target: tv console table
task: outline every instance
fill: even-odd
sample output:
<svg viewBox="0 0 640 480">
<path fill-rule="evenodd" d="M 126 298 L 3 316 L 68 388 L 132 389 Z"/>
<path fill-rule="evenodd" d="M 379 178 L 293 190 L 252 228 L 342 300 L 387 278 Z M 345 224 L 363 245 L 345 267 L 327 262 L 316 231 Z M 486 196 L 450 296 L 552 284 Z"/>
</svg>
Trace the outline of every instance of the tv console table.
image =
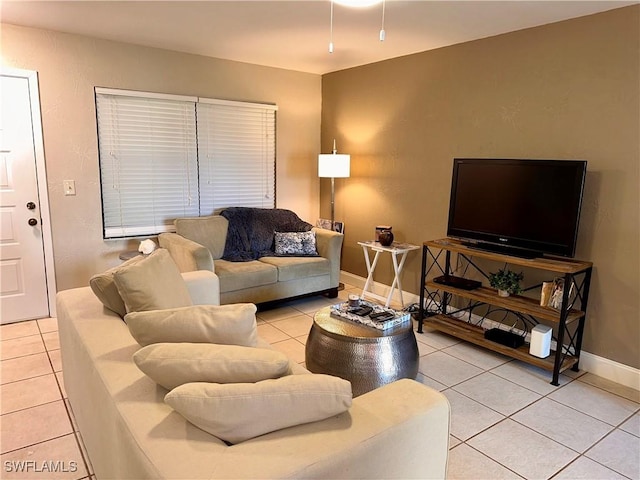
<svg viewBox="0 0 640 480">
<path fill-rule="evenodd" d="M 551 384 L 557 386 L 560 372 L 571 368 L 577 372 L 578 369 L 592 270 L 592 262 L 552 257 L 528 259 L 472 248 L 455 239 L 446 238 L 423 242 L 418 333 L 423 333 L 423 322 L 437 330 L 505 355 L 553 372 Z M 454 252 L 465 264 L 465 271 L 477 272 L 487 280 L 486 267 L 478 265 L 478 260 L 504 263 L 537 270 L 554 275 L 549 280 L 559 277 L 565 279 L 561 307 L 557 309 L 540 305 L 539 297 L 525 296 L 527 292 L 540 291 L 541 283 L 524 288 L 525 295 L 512 295 L 508 297 L 500 297 L 495 289 L 484 286 L 470 290 L 433 282 L 433 277 L 440 274 L 453 276 L 451 257 Z M 553 339 L 556 343 L 556 349 L 546 358 L 540 358 L 529 354 L 529 344 L 514 349 L 484 338 L 485 329 L 480 325 L 485 321 L 496 323 L 491 318 L 491 312 L 498 312 L 502 315 L 513 315 L 522 325 L 525 332 L 542 321 L 553 328 Z M 477 310 L 484 311 L 479 321 L 473 319 Z M 452 302 L 455 296 L 458 302 Z"/>
</svg>

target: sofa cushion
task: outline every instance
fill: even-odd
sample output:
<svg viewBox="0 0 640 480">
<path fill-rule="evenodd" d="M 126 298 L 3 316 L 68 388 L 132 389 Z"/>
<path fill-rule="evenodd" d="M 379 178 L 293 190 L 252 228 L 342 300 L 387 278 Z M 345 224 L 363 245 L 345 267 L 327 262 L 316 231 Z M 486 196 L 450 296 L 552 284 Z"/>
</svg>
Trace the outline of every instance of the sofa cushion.
<svg viewBox="0 0 640 480">
<path fill-rule="evenodd" d="M 290 373 L 289 360 L 283 353 L 269 349 L 230 345 L 223 345 L 203 343 L 159 343 L 146 346 L 135 353 L 133 357 L 135 363 L 142 371 L 156 382 L 169 390 L 186 383 L 197 382 L 230 383 L 252 383 L 268 379 L 274 379 Z"/>
<path fill-rule="evenodd" d="M 117 266 L 106 271 L 92 276 L 89 282 L 92 290 L 96 296 L 102 303 L 107 308 L 115 312 L 123 318 L 126 314 L 126 308 L 123 300 L 118 290 L 114 280 L 114 274 L 118 271 L 128 266 L 139 262 L 146 258 L 146 256 L 138 255 Z"/>
<path fill-rule="evenodd" d="M 227 442 L 236 443 L 270 432 L 296 425 L 322 420 L 346 411 L 351 407 L 352 401 L 351 385 L 348 381 L 328 375 L 315 374 L 313 375 L 291 375 L 272 380 L 267 380 L 255 383 L 218 384 L 212 383 L 190 383 L 177 387 L 165 396 L 165 402 L 196 426 Z"/>
<path fill-rule="evenodd" d="M 278 282 L 278 272 L 276 267 L 257 260 L 245 262 L 234 262 L 223 260 L 215 260 L 215 269 L 220 281 L 220 289 L 221 293 L 272 284 Z"/>
<path fill-rule="evenodd" d="M 176 228 L 176 233 L 201 245 L 205 246 L 210 252 L 214 260 L 221 258 L 224 252 L 225 245 L 228 227 L 228 220 L 221 216 L 215 215 L 213 216 L 175 219 L 174 224 Z"/>
<path fill-rule="evenodd" d="M 159 249 L 139 262 L 133 263 L 117 270 L 114 274 L 114 281 L 117 287 L 118 291 L 124 302 L 127 312 L 133 312 L 192 306 L 191 296 L 177 266 L 166 249 Z"/>
<path fill-rule="evenodd" d="M 274 250 L 277 255 L 296 255 L 300 256 L 305 255 L 311 255 L 316 256 L 318 255 L 316 247 L 316 237 L 314 231 L 308 231 L 304 232 L 275 232 L 274 237 Z"/>
<path fill-rule="evenodd" d="M 239 303 L 220 306 L 208 305 L 201 305 L 172 309 L 130 313 L 125 316 L 125 320 L 134 339 L 142 346 L 157 343 L 213 343 L 254 347 L 257 343 L 256 314 L 256 305 L 248 303 Z"/>
<path fill-rule="evenodd" d="M 278 274 L 278 281 L 282 282 L 299 279 L 301 280 L 310 277 L 326 275 L 330 275 L 331 271 L 331 264 L 328 259 L 321 257 L 262 257 L 259 261 L 273 266 L 277 268 Z"/>
</svg>

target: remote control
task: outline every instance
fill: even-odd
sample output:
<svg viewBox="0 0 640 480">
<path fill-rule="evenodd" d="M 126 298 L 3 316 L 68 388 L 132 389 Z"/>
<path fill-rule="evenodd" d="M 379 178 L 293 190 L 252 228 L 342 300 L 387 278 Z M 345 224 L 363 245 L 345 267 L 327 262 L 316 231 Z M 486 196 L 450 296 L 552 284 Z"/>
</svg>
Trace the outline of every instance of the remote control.
<svg viewBox="0 0 640 480">
<path fill-rule="evenodd" d="M 371 319 L 376 321 L 381 322 L 388 320 L 389 320 L 395 317 L 394 313 L 385 311 L 374 313 L 373 313 L 369 315 Z"/>
<path fill-rule="evenodd" d="M 361 306 L 361 307 L 350 309 L 349 312 L 359 316 L 366 316 L 370 314 L 373 310 L 373 308 L 368 306 Z"/>
</svg>

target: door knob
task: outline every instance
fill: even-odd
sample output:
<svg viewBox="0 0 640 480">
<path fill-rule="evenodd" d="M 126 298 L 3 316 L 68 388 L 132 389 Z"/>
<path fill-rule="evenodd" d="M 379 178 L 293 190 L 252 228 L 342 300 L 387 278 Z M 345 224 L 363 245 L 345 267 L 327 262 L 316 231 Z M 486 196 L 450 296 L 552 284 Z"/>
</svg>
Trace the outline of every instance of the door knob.
<svg viewBox="0 0 640 480">
<path fill-rule="evenodd" d="M 37 219 L 33 218 L 31 218 L 28 220 L 28 224 L 31 226 L 36 226 L 38 223 Z"/>
<path fill-rule="evenodd" d="M 28 202 L 26 205 L 27 209 L 32 210 L 34 210 L 36 208 L 36 204 L 33 202 Z"/>
</svg>

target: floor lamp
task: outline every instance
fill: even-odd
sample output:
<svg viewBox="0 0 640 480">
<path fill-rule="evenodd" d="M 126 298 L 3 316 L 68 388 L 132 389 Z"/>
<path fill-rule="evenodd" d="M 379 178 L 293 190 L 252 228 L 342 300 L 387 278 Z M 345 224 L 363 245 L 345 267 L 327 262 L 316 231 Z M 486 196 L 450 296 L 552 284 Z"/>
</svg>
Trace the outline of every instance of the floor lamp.
<svg viewBox="0 0 640 480">
<path fill-rule="evenodd" d="M 318 159 L 318 176 L 321 178 L 331 178 L 331 230 L 335 230 L 335 216 L 334 212 L 335 194 L 335 178 L 346 178 L 350 176 L 350 155 L 346 154 L 337 154 L 336 143 L 334 138 L 333 147 L 333 154 L 319 154 Z"/>
</svg>

